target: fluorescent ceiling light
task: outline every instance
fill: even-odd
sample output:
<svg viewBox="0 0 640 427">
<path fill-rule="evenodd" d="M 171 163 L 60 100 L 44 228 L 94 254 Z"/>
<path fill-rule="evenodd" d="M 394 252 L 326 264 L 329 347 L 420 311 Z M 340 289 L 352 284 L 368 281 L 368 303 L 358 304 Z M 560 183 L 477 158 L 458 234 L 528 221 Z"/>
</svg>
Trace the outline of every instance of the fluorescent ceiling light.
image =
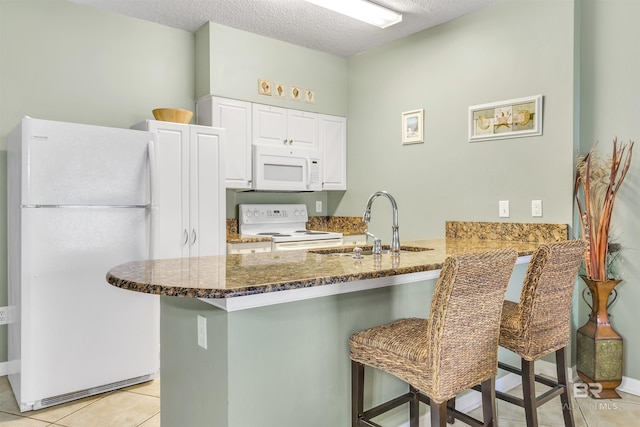
<svg viewBox="0 0 640 427">
<path fill-rule="evenodd" d="M 402 21 L 402 14 L 396 12 L 365 0 L 306 0 L 306 1 L 365 22 L 383 28 L 393 25 Z"/>
</svg>

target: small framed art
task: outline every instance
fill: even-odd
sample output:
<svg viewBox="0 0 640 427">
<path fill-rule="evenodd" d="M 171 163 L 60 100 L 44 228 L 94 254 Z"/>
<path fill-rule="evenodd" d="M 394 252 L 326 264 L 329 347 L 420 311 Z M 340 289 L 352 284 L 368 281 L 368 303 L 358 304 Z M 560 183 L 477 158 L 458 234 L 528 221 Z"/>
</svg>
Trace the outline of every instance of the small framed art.
<svg viewBox="0 0 640 427">
<path fill-rule="evenodd" d="M 424 109 L 418 109 L 402 113 L 402 144 L 412 144 L 423 143 L 423 133 Z"/>
</svg>

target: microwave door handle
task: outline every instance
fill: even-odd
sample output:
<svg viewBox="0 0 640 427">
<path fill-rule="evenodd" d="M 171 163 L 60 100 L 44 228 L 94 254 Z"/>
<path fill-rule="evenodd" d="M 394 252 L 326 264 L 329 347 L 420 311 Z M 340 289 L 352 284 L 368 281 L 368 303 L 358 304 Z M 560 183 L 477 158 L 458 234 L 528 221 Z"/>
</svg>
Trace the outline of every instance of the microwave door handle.
<svg viewBox="0 0 640 427">
<path fill-rule="evenodd" d="M 309 189 L 311 185 L 311 161 L 309 157 L 306 158 L 307 168 L 307 172 L 308 178 L 307 176 L 307 181 L 306 185 L 307 189 Z"/>
</svg>

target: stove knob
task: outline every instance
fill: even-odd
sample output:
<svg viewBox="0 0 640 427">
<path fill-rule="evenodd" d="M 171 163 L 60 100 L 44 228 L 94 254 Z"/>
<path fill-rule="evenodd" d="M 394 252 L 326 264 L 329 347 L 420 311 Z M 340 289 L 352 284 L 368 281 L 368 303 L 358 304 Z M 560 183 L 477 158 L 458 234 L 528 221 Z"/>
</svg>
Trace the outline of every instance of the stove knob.
<svg viewBox="0 0 640 427">
<path fill-rule="evenodd" d="M 252 211 L 249 210 L 245 212 L 245 214 L 247 217 L 251 217 L 252 215 Z"/>
<path fill-rule="evenodd" d="M 306 215 L 306 211 L 304 210 L 302 210 L 300 214 L 302 216 Z"/>
<path fill-rule="evenodd" d="M 254 211 L 254 216 L 257 217 L 261 214 L 260 213 L 257 209 L 255 210 Z"/>
<path fill-rule="evenodd" d="M 294 216 L 298 216 L 299 215 L 299 211 L 297 210 L 298 209 L 294 210 Z"/>
</svg>

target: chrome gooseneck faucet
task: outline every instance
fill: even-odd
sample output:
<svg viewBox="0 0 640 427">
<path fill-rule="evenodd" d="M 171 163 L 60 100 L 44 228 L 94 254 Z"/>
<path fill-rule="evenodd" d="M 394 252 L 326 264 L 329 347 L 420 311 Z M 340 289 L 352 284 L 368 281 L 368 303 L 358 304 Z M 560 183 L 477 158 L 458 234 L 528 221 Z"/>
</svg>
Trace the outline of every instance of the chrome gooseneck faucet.
<svg viewBox="0 0 640 427">
<path fill-rule="evenodd" d="M 377 191 L 370 196 L 367 202 L 366 208 L 363 216 L 363 220 L 365 223 L 369 223 L 371 218 L 371 210 L 372 204 L 375 199 L 380 196 L 384 196 L 388 198 L 392 206 L 393 212 L 392 237 L 391 246 L 391 253 L 399 253 L 400 249 L 399 233 L 398 216 L 398 211 L 397 204 L 394 198 L 386 191 Z M 372 234 L 367 232 L 367 236 L 373 236 Z"/>
</svg>

